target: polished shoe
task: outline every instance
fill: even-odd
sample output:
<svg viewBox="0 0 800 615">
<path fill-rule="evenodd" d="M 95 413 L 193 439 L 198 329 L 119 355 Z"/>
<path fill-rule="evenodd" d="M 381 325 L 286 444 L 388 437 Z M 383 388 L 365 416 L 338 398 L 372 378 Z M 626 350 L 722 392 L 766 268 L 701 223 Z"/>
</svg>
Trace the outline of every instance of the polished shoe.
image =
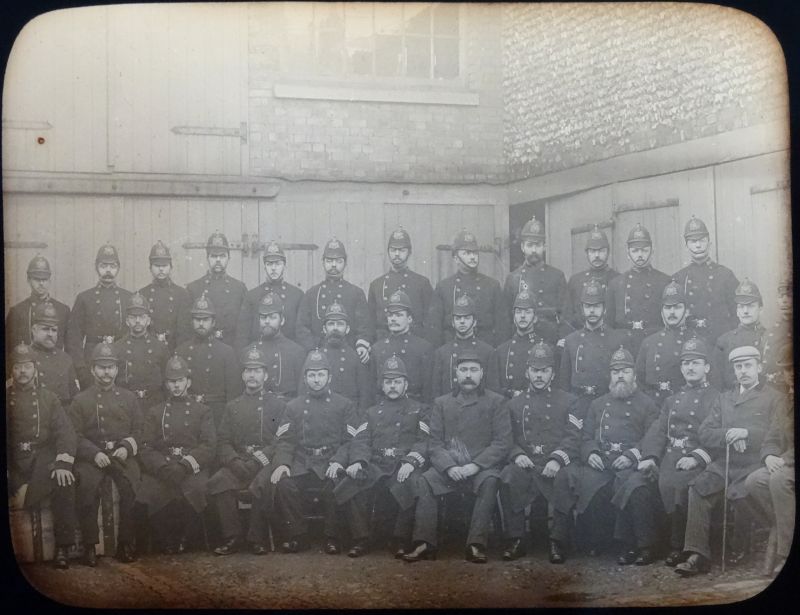
<svg viewBox="0 0 800 615">
<path fill-rule="evenodd" d="M 89 567 L 97 567 L 97 558 L 94 545 L 85 547 L 83 555 L 81 559 L 81 563 Z"/>
<path fill-rule="evenodd" d="M 465 557 L 466 560 L 475 563 L 483 564 L 487 563 L 488 559 L 485 552 L 485 548 L 481 545 L 477 544 L 471 544 L 467 546 Z"/>
<path fill-rule="evenodd" d="M 68 569 L 69 565 L 67 553 L 67 548 L 63 547 L 57 547 L 56 550 L 53 562 L 55 568 L 60 569 Z"/>
<path fill-rule="evenodd" d="M 512 540 L 507 549 L 503 552 L 502 559 L 506 561 L 513 561 L 525 555 L 526 551 L 522 538 L 517 538 Z"/>
<path fill-rule="evenodd" d="M 132 545 L 128 543 L 123 542 L 118 545 L 115 555 L 115 559 L 123 563 L 131 563 L 136 561 L 137 559 L 135 551 Z"/>
<path fill-rule="evenodd" d="M 430 544 L 423 541 L 412 550 L 402 556 L 403 560 L 410 563 L 416 562 L 422 560 L 436 560 L 436 549 Z"/>
<path fill-rule="evenodd" d="M 269 551 L 265 545 L 258 543 L 252 543 L 251 550 L 252 554 L 257 555 L 266 555 Z"/>
<path fill-rule="evenodd" d="M 239 551 L 239 542 L 238 538 L 230 538 L 221 545 L 213 550 L 214 555 L 223 556 L 231 555 Z"/>
<path fill-rule="evenodd" d="M 637 559 L 637 555 L 636 551 L 632 550 L 628 550 L 620 555 L 617 560 L 617 565 L 630 565 L 634 563 Z"/>
<path fill-rule="evenodd" d="M 726 564 L 731 566 L 735 566 L 741 563 L 746 559 L 747 555 L 747 551 L 734 550 L 730 550 L 726 555 Z"/>
<path fill-rule="evenodd" d="M 638 566 L 644 566 L 649 565 L 655 562 L 657 558 L 655 556 L 653 552 L 650 548 L 645 547 L 645 548 L 640 549 L 636 558 L 634 564 Z"/>
<path fill-rule="evenodd" d="M 683 551 L 675 550 L 676 551 L 671 551 L 665 560 L 665 565 L 673 568 L 687 559 L 688 555 Z"/>
<path fill-rule="evenodd" d="M 299 538 L 295 538 L 281 543 L 280 550 L 284 553 L 298 553 L 306 548 L 305 544 L 303 540 Z"/>
<path fill-rule="evenodd" d="M 365 541 L 358 541 L 351 547 L 347 554 L 348 557 L 355 558 L 363 556 L 367 553 L 367 547 Z"/>
<path fill-rule="evenodd" d="M 694 576 L 703 573 L 707 573 L 709 569 L 709 564 L 707 559 L 703 556 L 693 552 L 686 560 L 675 567 L 675 572 L 681 576 L 686 577 Z"/>
<path fill-rule="evenodd" d="M 405 555 L 413 549 L 403 541 L 397 541 L 391 549 L 394 553 L 394 559 L 402 559 L 404 555 Z"/>
<path fill-rule="evenodd" d="M 184 542 L 181 540 L 176 542 L 170 542 L 163 548 L 162 553 L 166 555 L 181 555 L 186 551 L 186 547 Z"/>
<path fill-rule="evenodd" d="M 340 548 L 337 542 L 333 539 L 327 539 L 323 549 L 325 554 L 331 555 L 335 555 L 340 553 Z"/>
<path fill-rule="evenodd" d="M 549 559 L 550 563 L 555 564 L 563 564 L 566 558 L 564 556 L 559 543 L 555 540 L 551 540 L 549 544 Z"/>
</svg>

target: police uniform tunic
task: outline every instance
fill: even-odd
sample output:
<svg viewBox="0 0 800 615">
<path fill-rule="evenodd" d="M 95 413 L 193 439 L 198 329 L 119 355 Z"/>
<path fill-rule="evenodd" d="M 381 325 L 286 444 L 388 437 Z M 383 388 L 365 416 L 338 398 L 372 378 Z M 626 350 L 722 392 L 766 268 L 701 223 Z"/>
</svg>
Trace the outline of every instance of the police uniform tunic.
<svg viewBox="0 0 800 615">
<path fill-rule="evenodd" d="M 248 292 L 243 300 L 238 320 L 235 348 L 239 350 L 247 345 L 260 339 L 261 333 L 259 318 L 259 306 L 261 301 L 268 293 L 280 298 L 284 306 L 283 310 L 284 324 L 280 331 L 289 339 L 296 342 L 296 322 L 298 309 L 303 296 L 303 291 L 282 279 L 277 281 L 268 280 Z"/>
<path fill-rule="evenodd" d="M 529 384 L 527 376 L 527 360 L 529 351 L 536 343 L 543 341 L 554 346 L 558 340 L 554 325 L 546 321 L 538 321 L 529 332 L 521 335 L 516 330 L 513 336 L 495 349 L 490 359 L 492 363 L 491 367 L 488 371 L 487 385 L 493 390 L 509 398 L 527 389 Z"/>
<path fill-rule="evenodd" d="M 736 327 L 737 319 L 734 295 L 739 282 L 734 273 L 728 268 L 709 259 L 702 263 L 693 262 L 677 272 L 673 277 L 678 284 L 683 287 L 690 318 L 695 321 L 696 328 L 706 336 L 713 344 L 721 334 Z"/>
<path fill-rule="evenodd" d="M 270 339 L 262 338 L 254 344 L 264 355 L 267 361 L 266 369 L 268 376 L 265 387 L 286 401 L 296 397 L 303 379 L 302 368 L 306 353 L 302 347 L 279 332 L 275 337 Z"/>
<path fill-rule="evenodd" d="M 439 282 L 434 293 L 435 298 L 431 305 L 429 322 L 431 327 L 442 332 L 443 339 L 439 342 L 447 342 L 454 339 L 455 331 L 452 324 L 453 308 L 457 299 L 463 295 L 468 295 L 475 303 L 474 313 L 476 324 L 476 337 L 494 347 L 510 337 L 511 329 L 509 306 L 498 282 L 492 278 L 479 272 L 471 273 L 463 273 L 459 272 Z"/>
<path fill-rule="evenodd" d="M 36 368 L 39 386 L 54 392 L 65 408 L 69 405 L 74 397 L 79 391 L 79 385 L 72 359 L 66 352 L 58 348 L 49 350 L 34 343 Z"/>
<path fill-rule="evenodd" d="M 723 390 L 728 390 L 738 386 L 733 366 L 728 360 L 729 353 L 734 349 L 743 346 L 752 346 L 757 348 L 763 356 L 767 337 L 767 331 L 759 322 L 752 325 L 739 325 L 734 329 L 722 334 L 717 340 L 715 349 L 714 364 L 720 367 L 722 381 L 721 385 Z"/>
<path fill-rule="evenodd" d="M 330 371 L 331 377 L 329 384 L 331 390 L 353 402 L 357 408 L 361 410 L 365 409 L 374 403 L 375 395 L 375 387 L 368 366 L 362 363 L 355 350 L 346 345 L 333 345 L 327 344 L 321 348 L 327 357 L 331 367 Z M 304 395 L 308 390 L 304 380 L 303 380 L 298 390 Z M 301 369 L 301 378 L 304 377 Z"/>
<path fill-rule="evenodd" d="M 219 275 L 208 272 L 204 276 L 188 284 L 187 288 L 190 298 L 190 305 L 194 304 L 204 293 L 216 310 L 215 325 L 221 341 L 230 346 L 235 345 L 237 333 L 236 329 L 242 304 L 247 293 L 245 284 L 225 273 Z"/>
<path fill-rule="evenodd" d="M 379 368 L 394 354 L 403 361 L 407 368 L 408 374 L 408 386 L 406 394 L 413 399 L 425 403 L 429 403 L 433 400 L 432 389 L 432 370 L 434 350 L 430 342 L 411 333 L 407 332 L 402 334 L 392 334 L 386 335 L 377 341 L 373 346 L 371 360 L 376 390 L 381 387 L 382 379 Z"/>
<path fill-rule="evenodd" d="M 433 344 L 437 343 L 439 336 L 439 331 L 430 331 L 430 325 L 427 321 L 433 297 L 433 288 L 428 278 L 406 268 L 398 271 L 391 270 L 371 282 L 368 292 L 368 303 L 370 311 L 376 325 L 376 334 L 380 337 L 388 334 L 385 309 L 389 302 L 389 298 L 397 291 L 404 291 L 409 298 L 413 320 L 411 327 L 411 333 L 427 340 Z"/>
<path fill-rule="evenodd" d="M 608 282 L 608 295 L 605 320 L 613 327 L 626 332 L 628 339 L 626 346 L 635 357 L 638 353 L 639 347 L 645 337 L 657 331 L 663 324 L 661 314 L 663 290 L 672 278 L 649 265 L 641 270 L 632 268 Z"/>
<path fill-rule="evenodd" d="M 486 378 L 490 388 L 496 388 L 490 383 L 497 382 L 497 377 L 491 374 L 491 357 L 494 351 L 493 347 L 472 335 L 466 338 L 461 338 L 457 336 L 451 341 L 435 349 L 433 363 L 432 394 L 434 398 L 453 391 L 457 385 L 456 368 L 457 357 L 462 350 L 468 348 L 477 352 L 482 365 L 488 366 Z"/>
<path fill-rule="evenodd" d="M 116 383 L 134 393 L 139 401 L 140 408 L 143 413 L 151 406 L 161 402 L 164 398 L 163 379 L 164 370 L 169 353 L 167 343 L 148 333 L 138 337 L 128 335 L 114 344 L 115 353 L 120 359 L 118 376 Z"/>
<path fill-rule="evenodd" d="M 684 327 L 665 327 L 660 331 L 645 338 L 642 343 L 636 358 L 636 372 L 638 385 L 660 405 L 668 397 L 679 391 L 683 385 L 684 381 L 680 368 L 680 356 L 683 343 L 692 336 L 693 332 L 688 330 Z"/>
<path fill-rule="evenodd" d="M 31 331 L 33 310 L 40 304 L 49 303 L 55 307 L 58 323 L 58 337 L 56 341 L 57 348 L 65 348 L 65 338 L 71 309 L 66 305 L 48 296 L 44 301 L 32 295 L 11 307 L 5 321 L 6 348 L 11 349 L 20 343 L 31 344 Z"/>
<path fill-rule="evenodd" d="M 148 514 L 152 516 L 174 500 L 184 497 L 197 514 L 205 509 L 209 467 L 214 459 L 216 451 L 216 433 L 211 409 L 187 395 L 178 398 L 172 397 L 148 409 L 144 422 L 141 462 L 144 468 L 141 491 L 138 500 L 148 507 Z M 179 463 L 186 468 L 186 478 L 181 482 L 180 487 L 159 478 L 159 470 L 172 463 Z"/>
<path fill-rule="evenodd" d="M 192 340 L 182 343 L 175 352 L 187 360 L 190 370 L 191 383 L 190 393 L 196 397 L 198 401 L 207 405 L 213 410 L 216 425 L 221 419 L 225 403 L 241 394 L 243 384 L 237 358 L 233 349 L 213 336 L 202 338 L 194 336 Z"/>
<path fill-rule="evenodd" d="M 361 288 L 343 279 L 326 278 L 324 281 L 312 287 L 304 294 L 298 309 L 296 329 L 296 339 L 308 352 L 321 345 L 324 337 L 322 329 L 326 312 L 334 301 L 339 303 L 350 317 L 351 329 L 347 337 L 347 343 L 354 348 L 357 340 L 361 339 L 371 344 L 375 336 L 375 331 L 364 292 Z"/>
<path fill-rule="evenodd" d="M 76 298 L 66 330 L 65 348 L 72 357 L 76 371 L 82 383 L 90 384 L 89 361 L 93 348 L 101 341 L 113 342 L 122 338 L 127 332 L 125 309 L 133 293 L 114 284 L 106 287 L 98 283 L 95 287 L 82 291 Z"/>
<path fill-rule="evenodd" d="M 583 328 L 584 320 L 581 298 L 581 294 L 584 286 L 591 281 L 597 282 L 605 296 L 607 293 L 608 283 L 620 273 L 607 265 L 600 269 L 591 268 L 575 274 L 571 276 L 568 282 L 568 295 L 571 308 L 572 319 L 571 324 L 577 329 Z"/>
<path fill-rule="evenodd" d="M 507 305 L 511 306 L 519 293 L 523 290 L 528 290 L 535 301 L 537 315 L 553 323 L 570 322 L 571 318 L 571 306 L 569 302 L 567 283 L 564 272 L 543 262 L 534 266 L 524 263 L 507 276 L 504 289 Z"/>
<path fill-rule="evenodd" d="M 139 291 L 149 304 L 151 319 L 150 331 L 159 339 L 165 340 L 171 353 L 178 345 L 192 336 L 190 313 L 192 303 L 188 290 L 176 284 L 170 279 L 165 280 L 156 280 Z"/>
<path fill-rule="evenodd" d="M 766 332 L 763 351 L 764 376 L 767 382 L 777 387 L 783 392 L 787 390 L 790 383 L 784 382 L 783 372 L 783 368 L 777 365 L 782 348 L 786 345 L 791 345 L 792 341 L 792 329 L 791 314 L 788 316 L 781 316 Z"/>
</svg>

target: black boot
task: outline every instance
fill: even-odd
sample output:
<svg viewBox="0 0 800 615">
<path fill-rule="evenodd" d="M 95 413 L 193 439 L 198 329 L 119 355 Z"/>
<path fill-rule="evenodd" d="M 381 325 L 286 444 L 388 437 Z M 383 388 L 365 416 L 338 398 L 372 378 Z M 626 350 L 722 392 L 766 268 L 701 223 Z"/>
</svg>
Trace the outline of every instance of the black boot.
<svg viewBox="0 0 800 615">
<path fill-rule="evenodd" d="M 703 556 L 696 553 L 692 553 L 685 562 L 677 565 L 674 571 L 681 576 L 686 577 L 694 576 L 703 573 L 707 573 L 709 569 L 709 564 L 707 559 Z"/>
<path fill-rule="evenodd" d="M 436 560 L 436 549 L 429 543 L 422 541 L 411 551 L 402 556 L 403 560 L 410 563 L 416 562 L 422 560 Z"/>
<path fill-rule="evenodd" d="M 119 542 L 115 555 L 115 559 L 123 563 L 130 563 L 135 562 L 137 558 L 133 547 L 131 544 L 124 542 Z"/>
<path fill-rule="evenodd" d="M 549 549 L 549 559 L 550 563 L 555 564 L 563 564 L 566 558 L 564 556 L 560 546 L 559 542 L 554 540 L 550 540 Z"/>
<path fill-rule="evenodd" d="M 62 546 L 58 546 L 56 550 L 53 563 L 55 568 L 60 569 L 69 569 L 69 564 L 67 554 L 68 549 Z"/>
<path fill-rule="evenodd" d="M 518 559 L 526 554 L 526 550 L 522 538 L 514 538 L 509 544 L 502 556 L 503 560 L 510 561 Z"/>
<path fill-rule="evenodd" d="M 89 567 L 97 567 L 97 559 L 95 549 L 95 545 L 89 545 L 84 547 L 84 553 L 81 559 L 81 563 Z"/>
<path fill-rule="evenodd" d="M 213 550 L 213 554 L 220 556 L 224 556 L 233 554 L 239 551 L 239 542 L 238 538 L 234 537 L 227 540 L 221 545 Z"/>
</svg>

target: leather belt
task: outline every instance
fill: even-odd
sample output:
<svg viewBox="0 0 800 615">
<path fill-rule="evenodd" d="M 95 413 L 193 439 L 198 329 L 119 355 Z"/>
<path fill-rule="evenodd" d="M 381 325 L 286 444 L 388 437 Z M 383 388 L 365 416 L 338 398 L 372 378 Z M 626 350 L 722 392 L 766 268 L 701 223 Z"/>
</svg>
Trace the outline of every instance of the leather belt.
<svg viewBox="0 0 800 615">
<path fill-rule="evenodd" d="M 184 454 L 184 447 L 169 447 L 168 450 L 169 454 L 173 456 L 183 456 Z"/>
<path fill-rule="evenodd" d="M 308 447 L 303 447 L 305 452 L 313 456 L 322 456 L 331 449 L 327 446 L 323 446 L 318 448 Z"/>
<path fill-rule="evenodd" d="M 384 448 L 380 449 L 381 454 L 385 457 L 395 457 L 398 455 L 398 451 L 396 448 L 392 447 L 393 448 Z"/>
<path fill-rule="evenodd" d="M 260 450 L 261 446 L 260 444 L 249 444 L 245 446 L 245 450 L 247 454 L 252 454 L 257 451 Z"/>
<path fill-rule="evenodd" d="M 670 436 L 669 438 L 671 447 L 685 449 L 689 444 L 689 438 L 690 437 L 686 436 L 682 438 L 677 438 Z"/>
<path fill-rule="evenodd" d="M 532 445 L 532 453 L 535 455 L 540 455 L 544 454 L 544 445 L 542 444 L 535 444 L 537 445 Z"/>
<path fill-rule="evenodd" d="M 606 455 L 617 452 L 618 453 L 622 453 L 625 448 L 625 444 L 616 442 L 603 442 L 602 446 Z"/>
<path fill-rule="evenodd" d="M 105 450 L 111 451 L 116 449 L 118 444 L 114 441 L 110 441 L 106 440 L 108 441 L 103 441 L 101 442 Z"/>
<path fill-rule="evenodd" d="M 630 324 L 631 330 L 644 330 L 645 328 L 645 324 L 643 320 L 640 320 L 636 321 L 631 321 Z"/>
<path fill-rule="evenodd" d="M 594 396 L 598 394 L 597 385 L 575 385 L 571 388 L 580 395 L 590 395 Z"/>
</svg>

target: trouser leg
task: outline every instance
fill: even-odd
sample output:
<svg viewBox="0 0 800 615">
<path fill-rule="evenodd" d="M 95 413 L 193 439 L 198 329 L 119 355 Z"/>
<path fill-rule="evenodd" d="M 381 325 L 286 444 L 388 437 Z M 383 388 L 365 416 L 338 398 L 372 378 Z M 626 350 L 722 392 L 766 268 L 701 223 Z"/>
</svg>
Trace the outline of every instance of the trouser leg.
<svg viewBox="0 0 800 615">
<path fill-rule="evenodd" d="M 794 530 L 796 502 L 795 495 L 795 478 L 794 467 L 784 466 L 769 476 L 769 488 L 775 512 L 777 537 L 776 552 L 779 557 L 787 558 L 792 544 Z"/>
<path fill-rule="evenodd" d="M 660 517 L 656 499 L 656 495 L 650 487 L 645 486 L 634 490 L 629 499 L 626 509 L 630 508 L 631 519 L 637 548 L 653 548 L 657 542 Z"/>
<path fill-rule="evenodd" d="M 369 536 L 369 505 L 371 502 L 371 490 L 359 492 L 344 504 L 348 523 L 351 536 L 354 541 L 366 540 Z"/>
<path fill-rule="evenodd" d="M 497 496 L 499 479 L 495 477 L 489 477 L 484 479 L 479 488 L 473 509 L 467 541 L 467 544 L 476 544 L 486 547 L 488 540 L 489 528 L 491 521 L 497 502 Z"/>
<path fill-rule="evenodd" d="M 76 509 L 75 484 L 65 486 L 56 486 L 53 491 L 51 499 L 51 506 L 53 514 L 54 533 L 55 543 L 57 547 L 64 547 L 74 544 L 75 540 L 75 530 L 77 526 Z"/>
<path fill-rule="evenodd" d="M 524 508 L 518 511 L 513 509 L 511 502 L 511 486 L 506 483 L 500 483 L 500 499 L 504 517 L 506 538 L 511 539 L 523 538 L 525 525 L 525 513 Z"/>
<path fill-rule="evenodd" d="M 320 496 L 323 505 L 324 517 L 324 533 L 327 538 L 340 539 L 342 532 L 342 525 L 338 507 L 333 492 L 335 485 L 329 478 L 322 481 L 322 488 Z"/>
<path fill-rule="evenodd" d="M 700 495 L 692 485 L 689 489 L 688 506 L 684 545 L 684 550 L 697 553 L 710 560 L 710 550 L 709 537 L 712 511 L 714 506 L 722 497 L 722 492 L 713 493 L 705 496 Z"/>
<path fill-rule="evenodd" d="M 676 505 L 673 511 L 670 515 L 670 547 L 672 550 L 679 551 L 683 549 L 687 519 L 687 510 L 684 506 Z"/>
<path fill-rule="evenodd" d="M 227 540 L 240 537 L 242 533 L 240 517 L 236 492 L 232 490 L 213 495 L 213 500 L 219 521 L 222 540 Z M 251 511 L 251 524 L 254 513 L 255 505 Z"/>
<path fill-rule="evenodd" d="M 267 542 L 268 536 L 268 530 L 272 509 L 268 497 L 254 497 L 252 500 L 247 537 L 248 541 L 253 544 L 263 545 Z"/>
<path fill-rule="evenodd" d="M 423 541 L 435 546 L 437 545 L 438 514 L 439 504 L 438 497 L 434 495 L 429 483 L 423 478 L 419 483 L 420 494 L 416 503 L 414 519 L 414 526 L 412 535 L 413 541 Z"/>
<path fill-rule="evenodd" d="M 393 536 L 397 539 L 401 540 L 405 542 L 409 541 L 413 533 L 414 521 L 414 508 L 410 507 L 406 509 L 401 509 L 398 507 L 394 525 Z"/>
<path fill-rule="evenodd" d="M 135 539 L 135 521 L 134 510 L 136 499 L 134 489 L 126 477 L 119 472 L 111 474 L 116 485 L 119 496 L 118 506 L 119 514 L 118 542 L 132 544 Z"/>
<path fill-rule="evenodd" d="M 616 519 L 616 508 L 610 503 L 613 492 L 612 481 L 598 490 L 589 503 L 583 517 L 583 521 L 587 523 L 586 528 L 588 542 L 593 547 L 597 549 L 605 546 L 609 541 L 609 537 L 613 536 Z"/>
<path fill-rule="evenodd" d="M 553 512 L 552 526 L 550 532 L 550 538 L 560 544 L 564 545 L 568 543 L 570 535 L 572 523 L 572 511 L 565 513 L 556 509 Z"/>
<path fill-rule="evenodd" d="M 288 535 L 292 538 L 306 534 L 308 530 L 307 523 L 304 517 L 305 511 L 307 507 L 307 503 L 301 491 L 299 480 L 304 477 L 284 477 L 276 484 L 276 501 L 280 507 Z"/>
</svg>

